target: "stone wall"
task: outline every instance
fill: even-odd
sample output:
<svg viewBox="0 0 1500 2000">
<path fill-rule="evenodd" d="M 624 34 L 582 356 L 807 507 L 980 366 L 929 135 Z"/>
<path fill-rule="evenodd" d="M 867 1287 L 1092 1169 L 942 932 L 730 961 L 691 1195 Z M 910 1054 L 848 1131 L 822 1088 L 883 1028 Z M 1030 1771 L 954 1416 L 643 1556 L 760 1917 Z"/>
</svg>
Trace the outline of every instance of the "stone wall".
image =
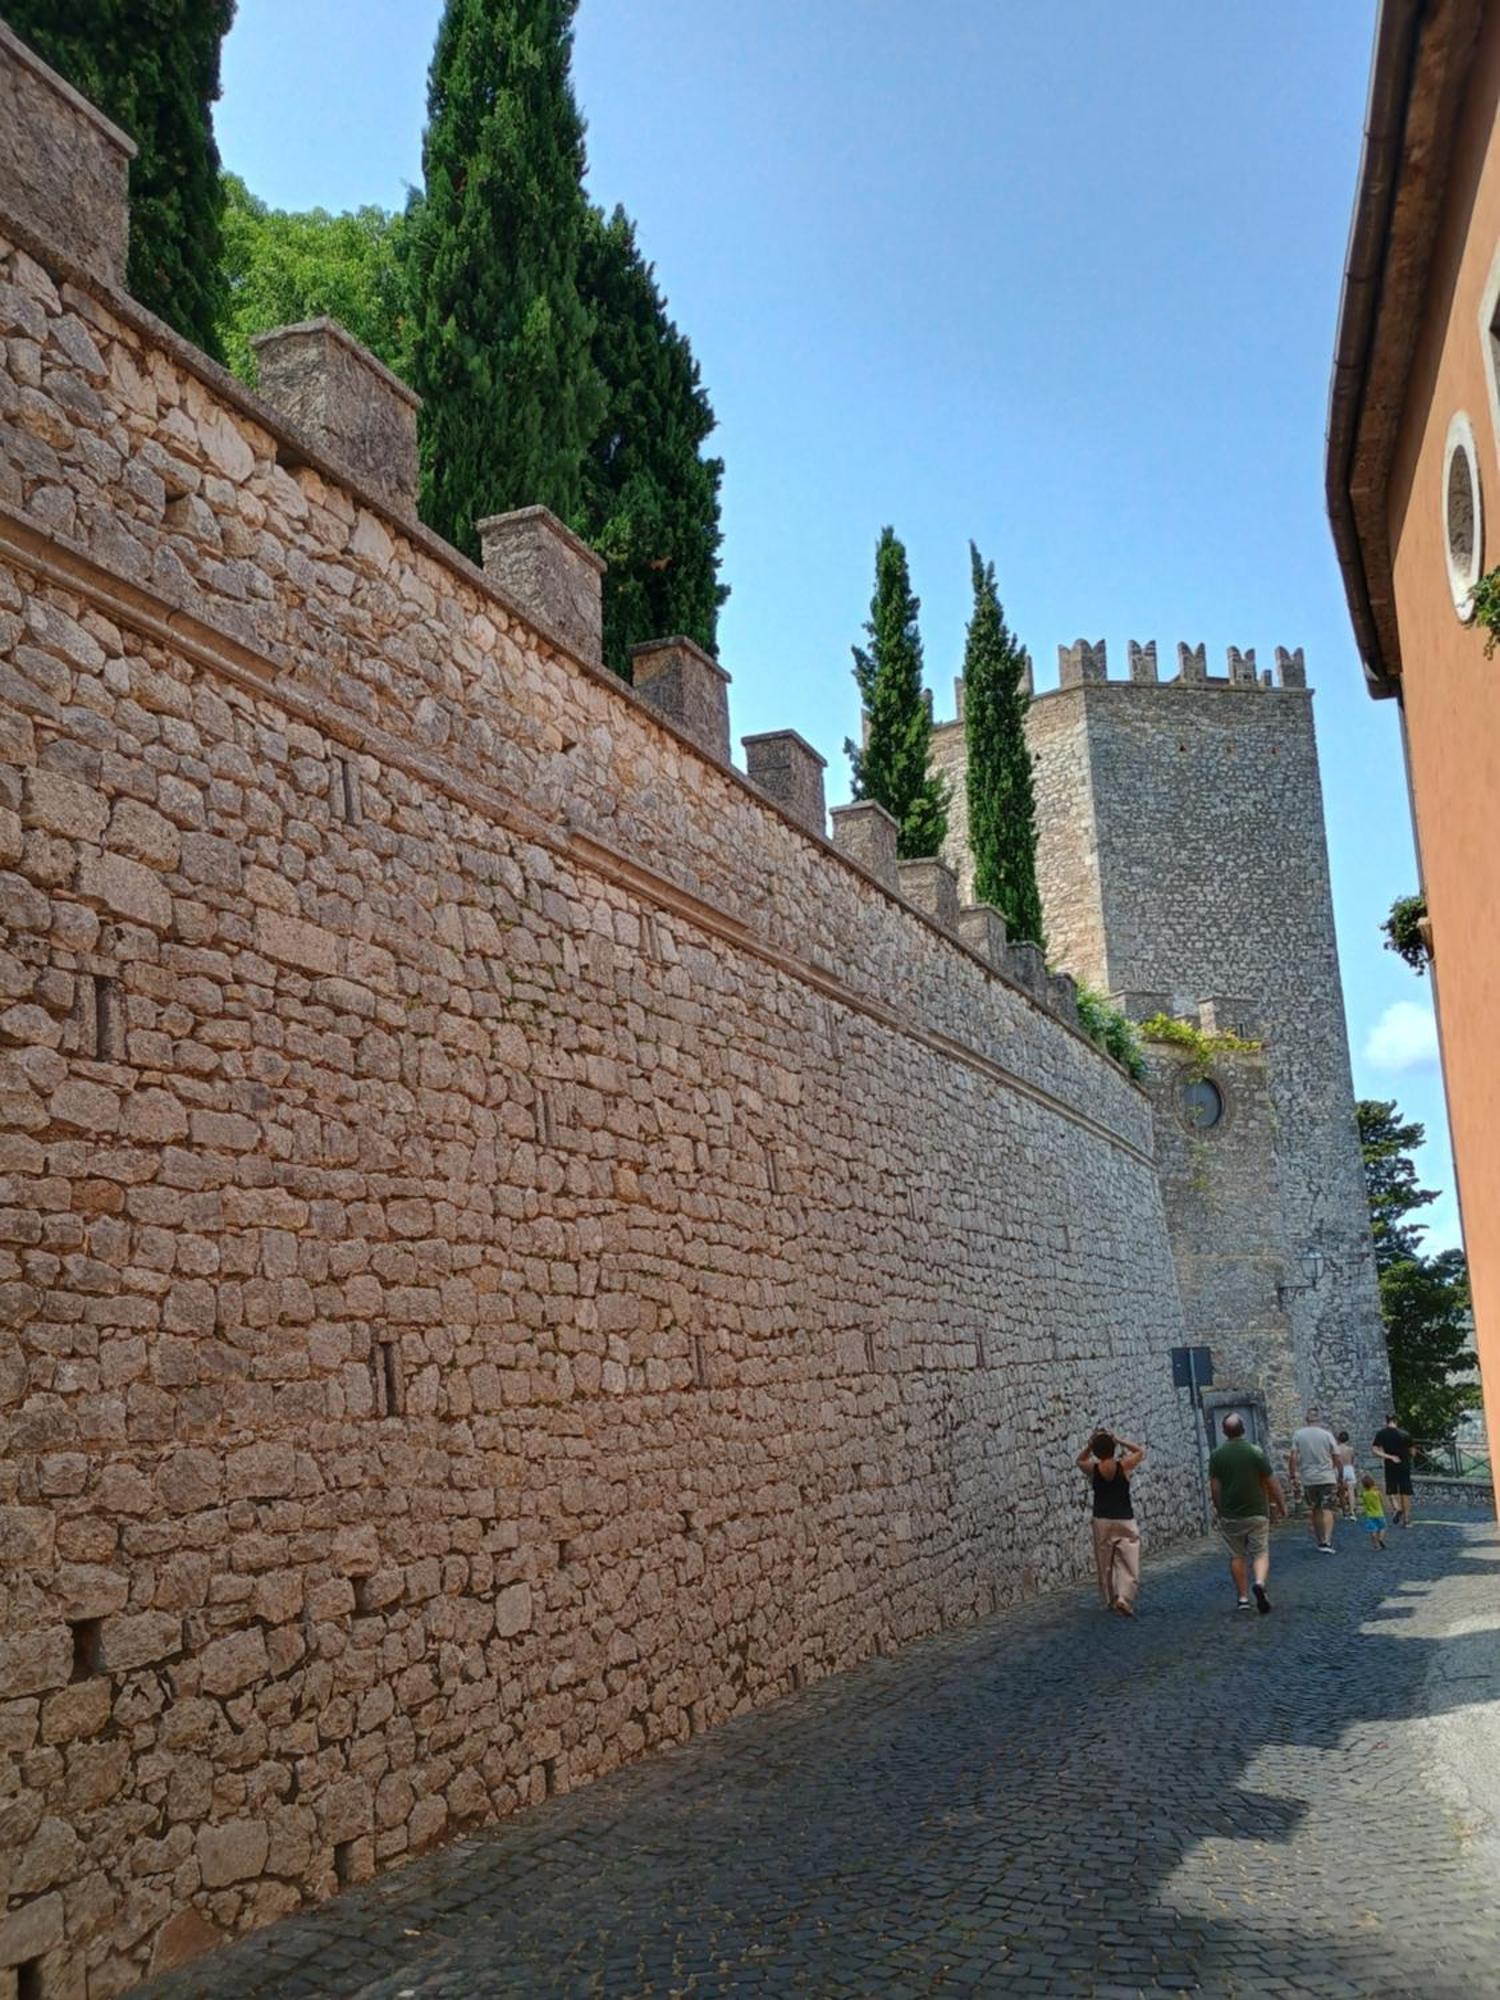
<svg viewBox="0 0 1500 2000">
<path fill-rule="evenodd" d="M 1285 1283 L 1300 1288 L 1302 1258 L 1316 1251 L 1324 1265 L 1317 1285 L 1287 1291 L 1298 1399 L 1368 1438 L 1388 1407 L 1389 1387 L 1357 1133 L 1332 905 L 1312 702 L 1301 654 L 1278 650 L 1277 685 L 1256 672 L 1254 654 L 1230 649 L 1227 678 L 1207 677 L 1201 649 L 1179 648 L 1179 679 L 1163 685 L 1088 679 L 1037 699 L 1028 728 L 1046 748 L 1038 791 L 1043 899 L 1049 922 L 1084 890 L 1086 914 L 1067 933 L 1085 954 L 1068 969 L 1131 1004 L 1192 1016 L 1207 995 L 1238 995 L 1265 1043 L 1267 1084 L 1274 1108 Z M 1087 827 L 1092 879 L 1080 881 L 1079 827 Z"/>
<path fill-rule="evenodd" d="M 1217 1389 L 1258 1391 L 1264 1400 L 1273 1444 L 1281 1451 L 1302 1419 L 1287 1283 L 1302 1280 L 1286 1268 L 1280 1191 L 1277 1118 L 1267 1085 L 1265 1050 L 1251 1049 L 1214 1055 L 1210 1069 L 1223 1106 L 1221 1121 L 1207 1130 L 1192 1122 L 1183 1091 L 1202 1065 L 1170 1044 L 1146 1042 L 1149 1086 L 1156 1108 L 1157 1155 L 1188 1340 L 1212 1349 Z"/>
<path fill-rule="evenodd" d="M 1154 1448 L 1140 1498 L 1154 1536 L 1193 1525 L 1191 1447 L 1164 1355 L 1183 1336 L 1144 1095 L 1062 1019 L 660 717 L 411 519 L 395 478 L 363 487 L 332 460 L 328 435 L 298 431 L 25 226 L 0 217 L 0 1402 L 0 1745 L 5 1761 L 0 1962 L 44 1996 L 117 1994 L 145 1971 L 864 1656 L 1081 1571 L 1086 1551 L 1074 1450 L 1096 1416 L 1134 1427 Z"/>
</svg>

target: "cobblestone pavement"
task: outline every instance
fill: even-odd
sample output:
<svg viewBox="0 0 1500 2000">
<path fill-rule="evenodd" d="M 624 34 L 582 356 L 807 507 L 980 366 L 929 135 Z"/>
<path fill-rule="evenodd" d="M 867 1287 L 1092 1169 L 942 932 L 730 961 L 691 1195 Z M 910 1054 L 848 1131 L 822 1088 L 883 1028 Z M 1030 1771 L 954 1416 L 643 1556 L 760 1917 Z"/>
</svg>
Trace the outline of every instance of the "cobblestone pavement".
<svg viewBox="0 0 1500 2000">
<path fill-rule="evenodd" d="M 1203 1549 L 1152 1566 L 1135 1625 L 1107 1617 L 1082 1591 L 1030 1604 L 868 1665 L 425 1859 L 140 1990 L 152 2000 L 431 2000 L 510 1995 L 1135 1995 L 1500 1995 L 1499 1847 L 1481 1801 L 1500 1796 L 1500 1536 L 1483 1517 L 1452 1508 L 1449 1522 L 1423 1519 L 1382 1556 L 1348 1525 L 1334 1559 L 1317 1556 L 1298 1527 L 1275 1542 L 1272 1617 L 1236 1614 L 1220 1560 Z"/>
</svg>

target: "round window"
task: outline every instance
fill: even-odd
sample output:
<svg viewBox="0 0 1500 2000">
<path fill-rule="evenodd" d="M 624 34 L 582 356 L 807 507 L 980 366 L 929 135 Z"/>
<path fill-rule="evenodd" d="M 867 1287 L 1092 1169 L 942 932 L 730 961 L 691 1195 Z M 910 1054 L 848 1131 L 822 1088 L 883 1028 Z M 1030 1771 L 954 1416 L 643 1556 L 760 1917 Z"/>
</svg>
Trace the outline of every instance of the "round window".
<svg viewBox="0 0 1500 2000">
<path fill-rule="evenodd" d="M 1478 456 L 1470 420 L 1460 411 L 1450 422 L 1445 451 L 1443 493 L 1445 548 L 1450 589 L 1455 609 L 1465 622 L 1473 617 L 1472 593 L 1480 577 L 1483 536 L 1482 505 L 1478 476 Z"/>
<path fill-rule="evenodd" d="M 1185 1122 L 1194 1129 L 1208 1129 L 1220 1124 L 1224 1114 L 1224 1099 L 1217 1085 L 1209 1078 L 1198 1078 L 1185 1084 L 1180 1098 Z"/>
</svg>

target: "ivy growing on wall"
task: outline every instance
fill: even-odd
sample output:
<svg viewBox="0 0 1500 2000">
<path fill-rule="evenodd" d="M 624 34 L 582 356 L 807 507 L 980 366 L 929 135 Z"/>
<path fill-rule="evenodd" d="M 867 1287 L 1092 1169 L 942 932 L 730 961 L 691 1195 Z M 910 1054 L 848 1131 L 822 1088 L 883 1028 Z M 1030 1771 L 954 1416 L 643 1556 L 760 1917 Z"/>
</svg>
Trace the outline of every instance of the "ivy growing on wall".
<svg viewBox="0 0 1500 2000">
<path fill-rule="evenodd" d="M 1216 1056 L 1258 1052 L 1263 1045 L 1259 1040 L 1240 1036 L 1228 1030 L 1208 1032 L 1189 1021 L 1158 1012 L 1141 1023 L 1138 1031 L 1143 1040 L 1173 1047 L 1187 1057 L 1187 1075 L 1193 1081 L 1207 1077 Z"/>
</svg>

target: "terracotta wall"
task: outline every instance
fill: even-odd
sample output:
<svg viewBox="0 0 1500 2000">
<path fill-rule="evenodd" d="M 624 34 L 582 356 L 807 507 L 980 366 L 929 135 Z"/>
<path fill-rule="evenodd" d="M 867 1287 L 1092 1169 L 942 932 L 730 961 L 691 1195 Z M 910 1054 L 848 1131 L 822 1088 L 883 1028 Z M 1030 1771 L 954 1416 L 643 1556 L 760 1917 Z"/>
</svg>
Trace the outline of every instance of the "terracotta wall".
<svg viewBox="0 0 1500 2000">
<path fill-rule="evenodd" d="M 1463 112 L 1440 241 L 1433 263 L 1427 316 L 1414 363 L 1389 504 L 1403 670 L 1403 703 L 1416 828 L 1437 956 L 1436 985 L 1446 1087 L 1474 1296 L 1490 1436 L 1500 1440 L 1500 884 L 1500 659 L 1487 659 L 1483 634 L 1455 615 L 1445 560 L 1444 453 L 1452 415 L 1467 412 L 1477 441 L 1484 516 L 1483 569 L 1500 565 L 1500 444 L 1492 414 L 1479 307 L 1500 245 L 1500 133 L 1494 120 L 1500 93 L 1500 11 L 1489 7 Z"/>
</svg>

